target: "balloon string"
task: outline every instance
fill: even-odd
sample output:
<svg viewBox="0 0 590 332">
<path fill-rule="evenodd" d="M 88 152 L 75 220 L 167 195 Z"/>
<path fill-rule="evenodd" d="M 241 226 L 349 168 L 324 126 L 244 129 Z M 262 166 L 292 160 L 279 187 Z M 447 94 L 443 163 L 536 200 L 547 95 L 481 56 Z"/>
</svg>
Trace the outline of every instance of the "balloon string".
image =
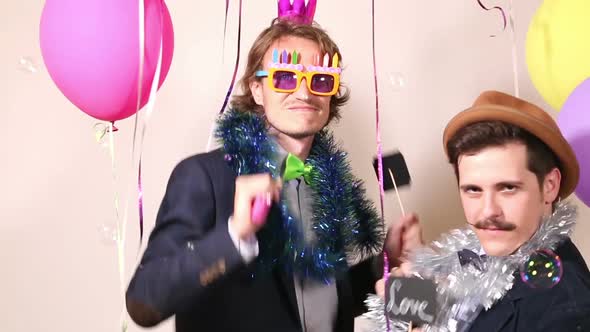
<svg viewBox="0 0 590 332">
<path fill-rule="evenodd" d="M 374 82 L 375 100 L 376 130 L 376 137 L 378 161 L 378 176 L 379 188 L 380 208 L 381 218 L 384 224 L 384 208 L 383 163 L 382 158 L 383 160 L 380 122 L 379 103 L 378 82 L 376 58 L 375 35 L 375 0 L 372 0 L 371 25 L 372 23 L 372 51 L 373 73 Z M 384 268 L 383 274 L 386 285 L 389 274 L 389 258 L 384 246 L 383 252 Z M 386 317 L 386 324 L 387 332 L 391 332 L 389 321 Z"/>
<path fill-rule="evenodd" d="M 517 49 L 515 33 L 514 12 L 513 0 L 509 0 L 509 4 L 508 19 L 506 14 L 503 8 L 499 6 L 496 6 L 489 8 L 484 5 L 481 0 L 477 0 L 480 7 L 487 11 L 493 10 L 497 10 L 501 13 L 503 21 L 503 32 L 506 28 L 508 24 L 510 28 L 511 49 L 512 71 L 515 96 L 518 98 L 520 96 L 518 68 L 517 57 Z M 490 35 L 493 37 L 496 35 Z"/>
<path fill-rule="evenodd" d="M 117 263 L 119 275 L 119 282 L 122 304 L 120 319 L 122 330 L 126 329 L 125 302 L 125 276 L 124 238 L 120 216 L 119 201 L 119 195 L 117 187 L 118 181 L 116 162 L 115 153 L 114 126 L 111 121 L 108 126 L 109 148 L 109 153 L 111 160 L 111 171 L 114 196 L 114 206 L 116 222 L 116 230 L 115 237 L 117 253 Z"/>
<path fill-rule="evenodd" d="M 512 69 L 513 75 L 515 96 L 518 98 L 520 97 L 519 84 L 518 65 L 517 60 L 518 60 L 517 53 L 517 47 L 515 33 L 515 24 L 514 13 L 513 0 L 509 0 L 509 20 L 511 44 L 512 54 Z"/>
<path fill-rule="evenodd" d="M 157 65 L 156 70 L 153 77 L 147 105 L 146 106 L 146 115 L 143 119 L 143 125 L 141 129 L 141 136 L 139 140 L 137 138 L 139 130 L 139 121 L 143 89 L 144 68 L 145 60 L 145 0 L 140 0 L 138 10 L 138 20 L 139 24 L 138 29 L 139 46 L 138 59 L 138 75 L 136 109 L 134 121 L 133 139 L 131 157 L 133 170 L 136 164 L 135 159 L 137 149 L 139 149 L 138 176 L 138 198 L 139 220 L 140 235 L 138 253 L 139 255 L 143 237 L 143 190 L 141 178 L 141 163 L 143 148 L 143 143 L 147 127 L 155 102 L 156 93 L 159 83 L 162 60 L 163 44 L 163 27 L 164 5 L 163 1 L 160 1 L 160 41 Z M 123 304 L 125 304 L 125 246 L 128 217 L 129 198 L 130 189 L 128 186 L 127 191 L 125 209 L 122 222 L 121 223 L 117 206 L 117 245 L 119 274 Z M 125 305 L 123 305 L 121 315 L 121 325 L 122 331 L 126 331 L 127 326 Z M 114 159 L 114 147 L 111 143 L 111 152 Z M 112 124 L 110 130 L 112 138 Z"/>
<path fill-rule="evenodd" d="M 160 10 L 160 27 L 162 27 L 160 38 L 160 42 L 158 54 L 158 58 L 155 72 L 152 80 L 147 103 L 145 107 L 145 116 L 143 116 L 143 125 L 141 129 L 141 135 L 138 141 L 139 150 L 138 173 L 138 203 L 139 221 L 140 235 L 139 248 L 141 248 L 144 232 L 144 224 L 143 201 L 144 195 L 142 183 L 142 160 L 144 143 L 148 125 L 154 110 L 157 97 L 157 91 L 160 81 L 161 67 L 163 59 L 163 19 L 164 13 L 163 11 L 164 5 L 162 0 Z M 133 144 L 135 147 L 136 141 L 135 136 Z"/>
</svg>

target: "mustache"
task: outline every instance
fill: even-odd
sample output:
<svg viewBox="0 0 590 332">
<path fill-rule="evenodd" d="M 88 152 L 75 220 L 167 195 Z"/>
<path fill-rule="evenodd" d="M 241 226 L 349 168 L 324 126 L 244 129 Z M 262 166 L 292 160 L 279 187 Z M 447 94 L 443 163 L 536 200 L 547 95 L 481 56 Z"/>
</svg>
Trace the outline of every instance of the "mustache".
<svg viewBox="0 0 590 332">
<path fill-rule="evenodd" d="M 290 102 L 285 105 L 286 108 L 295 107 L 312 107 L 318 110 L 320 110 L 321 109 L 319 104 L 312 100 L 307 100 L 309 101 L 296 101 Z"/>
<path fill-rule="evenodd" d="M 510 231 L 516 229 L 516 225 L 512 223 L 506 221 L 502 221 L 495 219 L 485 219 L 483 220 L 477 221 L 476 223 L 472 224 L 471 225 L 478 229 L 490 229 L 506 231 Z"/>
</svg>

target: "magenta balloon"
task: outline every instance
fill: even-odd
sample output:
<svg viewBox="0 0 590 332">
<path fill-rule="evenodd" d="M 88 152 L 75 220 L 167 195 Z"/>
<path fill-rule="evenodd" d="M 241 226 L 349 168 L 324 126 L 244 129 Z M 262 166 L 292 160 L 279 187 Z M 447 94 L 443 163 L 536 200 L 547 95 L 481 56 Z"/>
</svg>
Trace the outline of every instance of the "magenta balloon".
<svg viewBox="0 0 590 332">
<path fill-rule="evenodd" d="M 40 44 L 45 65 L 52 79 L 63 94 L 82 111 L 95 118 L 107 121 L 121 120 L 134 114 L 137 109 L 137 102 L 140 54 L 139 45 L 139 0 L 47 0 L 43 10 L 40 26 Z M 162 41 L 162 62 L 158 88 L 162 85 L 168 73 L 172 60 L 174 44 L 174 36 L 172 22 L 169 11 L 162 0 L 145 0 L 145 45 L 141 101 L 141 108 L 146 104 L 156 69 L 161 39 Z"/>
<path fill-rule="evenodd" d="M 570 144 L 578 160 L 580 168 L 580 177 L 578 185 L 576 189 L 576 195 L 588 206 L 590 206 L 590 79 L 587 79 L 578 86 L 567 99 L 558 115 L 558 124 L 564 136 Z"/>
</svg>

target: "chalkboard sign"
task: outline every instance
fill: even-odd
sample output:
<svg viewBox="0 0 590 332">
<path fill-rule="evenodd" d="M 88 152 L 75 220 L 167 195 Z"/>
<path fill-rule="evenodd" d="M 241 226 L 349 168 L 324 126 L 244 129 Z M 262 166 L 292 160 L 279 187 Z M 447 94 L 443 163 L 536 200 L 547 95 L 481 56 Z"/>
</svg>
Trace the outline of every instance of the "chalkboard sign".
<svg viewBox="0 0 590 332">
<path fill-rule="evenodd" d="M 409 185 L 411 183 L 411 179 L 408 168 L 403 155 L 399 151 L 391 154 L 383 156 L 382 164 L 383 168 L 383 180 L 384 190 L 386 191 L 394 189 L 394 181 L 395 179 L 395 184 L 398 188 Z M 374 157 L 373 162 L 373 166 L 375 170 L 377 177 L 378 175 L 378 159 Z"/>
<path fill-rule="evenodd" d="M 418 278 L 403 278 L 391 277 L 387 279 L 386 290 L 386 314 L 389 319 L 409 322 L 410 320 L 416 326 L 433 323 L 437 311 L 436 294 L 436 285 L 430 280 L 426 280 Z"/>
</svg>

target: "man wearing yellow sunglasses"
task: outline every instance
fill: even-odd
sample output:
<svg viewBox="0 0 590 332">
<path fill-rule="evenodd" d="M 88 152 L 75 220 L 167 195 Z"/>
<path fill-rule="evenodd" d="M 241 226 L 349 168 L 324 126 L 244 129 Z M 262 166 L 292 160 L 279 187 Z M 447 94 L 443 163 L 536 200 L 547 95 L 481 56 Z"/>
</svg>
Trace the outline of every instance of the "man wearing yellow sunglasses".
<svg viewBox="0 0 590 332">
<path fill-rule="evenodd" d="M 349 98 L 340 85 L 340 50 L 323 30 L 311 24 L 316 1 L 307 4 L 279 0 L 279 19 L 259 35 L 249 53 L 247 65 L 241 82 L 242 94 L 234 97 L 231 106 L 218 123 L 217 136 L 222 145 L 221 149 L 191 157 L 181 162 L 173 171 L 147 249 L 127 291 L 127 308 L 134 321 L 143 326 L 152 326 L 176 314 L 176 331 L 181 332 L 208 331 L 304 332 L 321 331 L 353 332 L 354 318 L 364 310 L 363 301 L 376 281 L 370 257 L 382 250 L 382 223 L 370 201 L 366 198 L 362 183 L 352 175 L 346 157 L 325 127 L 340 116 L 340 108 Z"/>
</svg>

